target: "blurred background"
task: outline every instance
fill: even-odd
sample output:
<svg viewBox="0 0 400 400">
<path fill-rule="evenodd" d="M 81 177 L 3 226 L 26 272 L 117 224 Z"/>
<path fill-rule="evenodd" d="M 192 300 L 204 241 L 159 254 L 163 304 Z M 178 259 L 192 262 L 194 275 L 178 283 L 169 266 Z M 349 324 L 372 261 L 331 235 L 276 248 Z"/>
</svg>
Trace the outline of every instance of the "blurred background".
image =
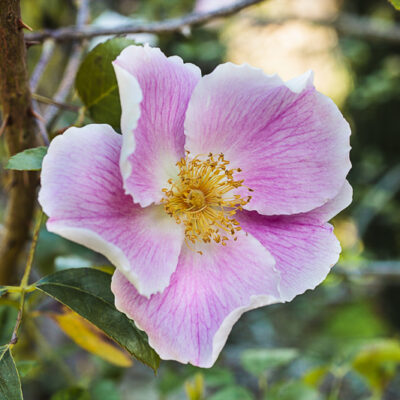
<svg viewBox="0 0 400 400">
<path fill-rule="evenodd" d="M 129 400 L 176 400 L 181 399 L 240 400 L 254 399 L 283 400 L 313 400 L 400 399 L 400 66 L 400 13 L 386 0 L 267 0 L 236 15 L 178 33 L 158 35 L 140 34 L 134 40 L 158 46 L 168 55 L 179 54 L 185 61 L 198 64 L 206 75 L 222 62 L 248 63 L 289 79 L 310 69 L 314 70 L 316 87 L 336 102 L 352 127 L 352 169 L 348 178 L 354 189 L 353 204 L 332 221 L 343 250 L 339 263 L 321 286 L 298 297 L 290 303 L 271 306 L 246 313 L 235 326 L 216 365 L 207 371 L 171 362 L 162 362 L 157 376 L 147 367 L 129 358 L 92 328 L 75 319 L 49 300 L 34 294 L 29 301 L 38 304 L 40 313 L 27 317 L 15 355 L 26 399 Z M 90 122 L 78 112 L 81 103 L 72 88 L 76 67 L 86 51 L 99 43 L 97 39 L 78 48 L 72 43 L 29 47 L 28 62 L 32 77 L 43 50 L 49 51 L 50 60 L 41 78 L 33 82 L 34 93 L 66 103 L 70 107 L 58 108 L 37 102 L 38 112 L 45 117 L 50 136 L 79 121 Z M 106 27 L 178 17 L 194 10 L 209 10 L 233 2 L 198 0 L 97 0 L 90 3 L 89 24 Z M 100 256 L 43 230 L 39 241 L 34 273 L 36 278 L 59 269 L 108 264 Z M 35 30 L 75 25 L 77 4 L 71 0 L 22 0 L 22 14 L 25 22 Z M 9 340 L 16 318 L 15 304 L 9 299 L 0 299 L 0 345 Z M 0 195 L 0 217 L 4 211 L 5 197 Z M 2 148 L 2 166 L 6 160 Z"/>
</svg>

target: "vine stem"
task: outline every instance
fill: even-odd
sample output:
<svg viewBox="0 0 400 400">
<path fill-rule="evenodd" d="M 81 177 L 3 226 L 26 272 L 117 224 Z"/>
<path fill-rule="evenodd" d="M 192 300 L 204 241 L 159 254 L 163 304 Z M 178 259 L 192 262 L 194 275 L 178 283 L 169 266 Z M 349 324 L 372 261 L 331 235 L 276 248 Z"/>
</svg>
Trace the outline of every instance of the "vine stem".
<svg viewBox="0 0 400 400">
<path fill-rule="evenodd" d="M 25 302 L 25 294 L 28 292 L 33 290 L 33 287 L 28 285 L 29 278 L 32 267 L 35 252 L 38 240 L 39 234 L 40 229 L 43 217 L 43 212 L 41 209 L 34 229 L 32 242 L 31 244 L 25 269 L 21 282 L 18 288 L 20 293 L 20 299 L 18 313 L 16 323 L 12 335 L 10 342 L 10 347 L 16 344 L 18 340 L 18 333 L 21 323 L 23 315 Z"/>
</svg>

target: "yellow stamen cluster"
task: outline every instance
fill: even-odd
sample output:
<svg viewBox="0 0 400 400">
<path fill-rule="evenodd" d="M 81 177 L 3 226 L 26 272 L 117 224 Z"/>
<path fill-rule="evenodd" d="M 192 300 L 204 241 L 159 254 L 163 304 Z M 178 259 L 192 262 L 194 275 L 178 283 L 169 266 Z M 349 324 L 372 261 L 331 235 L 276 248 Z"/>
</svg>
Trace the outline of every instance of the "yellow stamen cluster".
<svg viewBox="0 0 400 400">
<path fill-rule="evenodd" d="M 197 240 L 201 240 L 205 243 L 215 242 L 224 245 L 230 236 L 237 240 L 236 233 L 241 229 L 238 222 L 233 217 L 237 211 L 250 201 L 251 195 L 243 199 L 240 195 L 228 194 L 232 190 L 243 186 L 243 180 L 234 180 L 234 173 L 242 171 L 238 169 L 228 169 L 229 161 L 225 160 L 222 153 L 217 156 L 210 153 L 204 161 L 197 156 L 191 160 L 188 151 L 186 157 L 181 159 L 177 164 L 179 171 L 178 177 L 174 182 L 171 178 L 168 182 L 171 187 L 162 189 L 166 196 L 162 199 L 167 214 L 174 218 L 178 224 L 183 223 L 185 227 L 186 243 L 190 242 L 194 244 Z"/>
</svg>

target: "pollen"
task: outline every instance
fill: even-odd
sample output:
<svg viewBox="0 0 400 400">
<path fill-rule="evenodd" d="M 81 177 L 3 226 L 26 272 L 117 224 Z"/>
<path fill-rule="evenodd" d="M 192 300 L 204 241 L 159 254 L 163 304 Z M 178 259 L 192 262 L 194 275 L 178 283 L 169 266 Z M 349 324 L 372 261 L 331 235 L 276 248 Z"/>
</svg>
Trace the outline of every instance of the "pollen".
<svg viewBox="0 0 400 400">
<path fill-rule="evenodd" d="M 234 173 L 241 172 L 241 168 L 229 169 L 229 163 L 222 153 L 216 155 L 209 153 L 207 157 L 202 159 L 198 156 L 192 158 L 187 151 L 186 156 L 177 163 L 179 170 L 177 178 L 168 180 L 169 187 L 163 189 L 164 195 L 162 202 L 168 215 L 174 218 L 178 224 L 183 224 L 185 229 L 186 242 L 190 248 L 190 243 L 195 244 L 198 240 L 206 243 L 215 242 L 226 246 L 226 241 L 230 239 L 237 240 L 236 233 L 242 229 L 234 216 L 240 210 L 251 200 L 251 196 L 243 197 L 231 192 L 243 185 L 244 180 L 235 180 Z"/>
</svg>

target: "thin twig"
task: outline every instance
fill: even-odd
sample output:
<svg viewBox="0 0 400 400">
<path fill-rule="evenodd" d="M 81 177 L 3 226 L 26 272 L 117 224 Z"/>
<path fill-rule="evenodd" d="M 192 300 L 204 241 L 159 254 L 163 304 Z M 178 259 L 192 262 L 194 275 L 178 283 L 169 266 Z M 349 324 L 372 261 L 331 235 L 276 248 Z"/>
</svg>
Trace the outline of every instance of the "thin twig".
<svg viewBox="0 0 400 400">
<path fill-rule="evenodd" d="M 32 92 L 36 92 L 41 77 L 49 62 L 53 54 L 55 48 L 55 44 L 54 40 L 50 39 L 44 42 L 41 56 L 31 76 L 30 85 Z"/>
<path fill-rule="evenodd" d="M 35 252 L 38 239 L 43 216 L 43 212 L 41 210 L 36 224 L 34 230 L 32 242 L 29 253 L 25 269 L 20 285 L 21 292 L 20 299 L 18 314 L 15 326 L 12 335 L 10 342 L 10 346 L 16 344 L 18 339 L 18 331 L 21 324 L 23 314 L 24 310 L 25 300 L 25 294 L 27 291 L 29 278 L 32 267 Z"/>
<path fill-rule="evenodd" d="M 43 47 L 41 56 L 32 74 L 30 81 L 30 86 L 32 92 L 36 91 L 43 73 L 51 59 L 55 48 L 55 44 L 54 40 L 50 39 L 45 41 Z M 49 144 L 49 139 L 47 130 L 45 122 L 38 118 L 37 120 L 37 124 L 45 146 Z M 32 105 L 33 111 L 38 115 L 40 115 L 40 110 L 36 100 L 33 98 Z"/>
<path fill-rule="evenodd" d="M 212 11 L 200 13 L 191 13 L 179 18 L 169 19 L 161 22 L 139 23 L 129 26 L 114 28 L 85 27 L 81 29 L 74 27 L 70 27 L 53 30 L 48 30 L 41 32 L 30 34 L 26 36 L 27 40 L 41 42 L 48 38 L 52 38 L 57 41 L 65 41 L 90 39 L 97 36 L 108 35 L 122 35 L 132 33 L 163 33 L 181 31 L 188 27 L 203 24 L 220 17 L 226 17 L 236 13 L 241 10 L 248 7 L 262 2 L 264 0 L 241 0 L 231 5 Z"/>
<path fill-rule="evenodd" d="M 57 103 L 63 103 L 68 95 L 74 83 L 77 71 L 79 67 L 81 59 L 85 47 L 82 43 L 78 42 L 73 44 L 72 52 L 65 70 L 64 75 L 54 96 L 54 101 Z M 79 0 L 76 21 L 76 29 L 84 29 L 85 25 L 88 21 L 90 13 L 89 4 L 89 0 Z M 49 126 L 51 126 L 58 112 L 57 107 L 51 104 L 45 112 L 44 116 L 47 121 Z"/>
<path fill-rule="evenodd" d="M 36 93 L 32 93 L 32 98 L 37 101 L 44 104 L 53 105 L 59 108 L 69 111 L 75 112 L 79 112 L 80 108 L 81 107 L 72 104 L 64 103 L 59 102 L 45 96 L 40 95 Z"/>
<path fill-rule="evenodd" d="M 55 30 L 50 30 L 26 35 L 27 39 L 31 41 L 41 42 L 48 38 L 52 38 L 57 41 L 65 41 L 90 39 L 98 36 L 107 35 L 121 35 L 137 33 L 156 33 L 154 34 L 182 31 L 187 27 L 204 24 L 214 19 L 231 15 L 251 5 L 259 3 L 263 0 L 250 0 L 246 1 L 242 1 L 232 6 L 222 8 L 215 11 L 204 13 L 192 13 L 183 17 L 159 22 L 141 23 L 137 23 L 133 25 L 113 28 L 86 27 L 80 30 L 74 27 L 68 27 Z M 279 24 L 292 20 L 301 20 L 320 25 L 326 25 L 335 27 L 340 34 L 371 40 L 386 41 L 394 43 L 400 43 L 400 25 L 382 19 L 358 16 L 353 14 L 339 14 L 341 15 L 325 18 L 321 18 L 292 16 L 288 16 L 277 18 L 262 17 L 258 18 L 251 17 L 253 22 L 260 25 Z"/>
</svg>

